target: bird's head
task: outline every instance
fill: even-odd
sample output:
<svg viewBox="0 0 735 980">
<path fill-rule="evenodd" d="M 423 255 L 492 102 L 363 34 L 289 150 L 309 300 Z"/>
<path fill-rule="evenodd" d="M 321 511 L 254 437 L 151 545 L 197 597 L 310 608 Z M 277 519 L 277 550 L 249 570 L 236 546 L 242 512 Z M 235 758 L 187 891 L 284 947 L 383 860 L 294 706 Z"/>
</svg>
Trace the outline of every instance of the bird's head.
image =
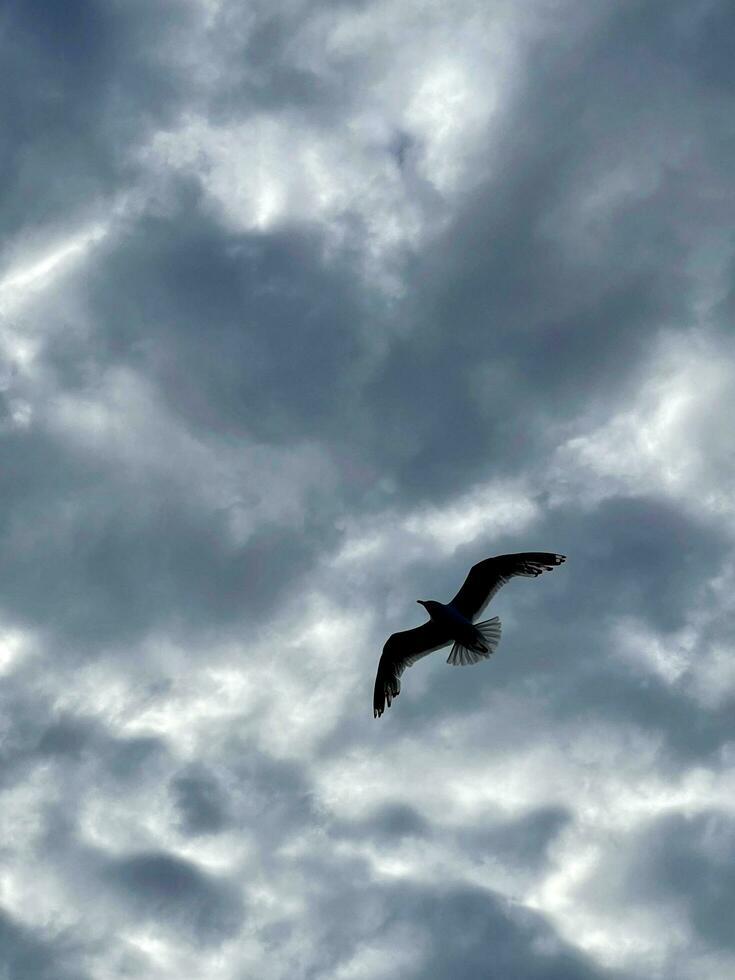
<svg viewBox="0 0 735 980">
<path fill-rule="evenodd" d="M 441 604 L 433 600 L 417 600 L 417 603 L 423 605 L 429 615 L 433 618 L 434 613 Z"/>
</svg>

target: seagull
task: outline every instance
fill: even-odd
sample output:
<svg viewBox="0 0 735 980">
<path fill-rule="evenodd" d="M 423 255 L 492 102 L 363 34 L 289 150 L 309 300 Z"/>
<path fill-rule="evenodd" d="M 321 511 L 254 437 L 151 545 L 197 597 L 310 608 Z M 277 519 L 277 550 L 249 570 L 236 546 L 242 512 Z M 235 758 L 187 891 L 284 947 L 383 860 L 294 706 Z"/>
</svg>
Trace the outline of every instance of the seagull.
<svg viewBox="0 0 735 980">
<path fill-rule="evenodd" d="M 567 556 L 551 553 L 527 552 L 490 557 L 472 566 L 462 587 L 448 605 L 432 600 L 417 600 L 430 616 L 430 621 L 416 628 L 392 634 L 385 643 L 378 667 L 374 691 L 374 718 L 379 718 L 400 692 L 400 677 L 405 669 L 429 654 L 453 643 L 446 663 L 459 666 L 475 664 L 490 657 L 500 643 L 501 623 L 497 616 L 483 622 L 474 622 L 500 588 L 514 576 L 535 577 L 563 563 Z"/>
</svg>

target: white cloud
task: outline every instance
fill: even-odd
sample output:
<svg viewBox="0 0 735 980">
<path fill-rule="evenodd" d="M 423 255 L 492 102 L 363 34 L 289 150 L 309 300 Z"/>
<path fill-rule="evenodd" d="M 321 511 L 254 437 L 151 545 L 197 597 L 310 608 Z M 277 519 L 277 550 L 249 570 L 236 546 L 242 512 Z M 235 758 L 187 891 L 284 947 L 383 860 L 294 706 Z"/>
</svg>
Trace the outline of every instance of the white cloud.
<svg viewBox="0 0 735 980">
<path fill-rule="evenodd" d="M 553 473 L 555 500 L 580 495 L 590 503 L 618 494 L 660 494 L 677 500 L 696 513 L 712 514 L 730 520 L 733 499 L 725 487 L 735 472 L 735 458 L 722 425 L 713 425 L 728 409 L 735 380 L 735 365 L 730 344 L 690 332 L 681 337 L 664 337 L 651 357 L 651 363 L 632 399 L 601 425 L 567 439 L 557 450 Z"/>
</svg>

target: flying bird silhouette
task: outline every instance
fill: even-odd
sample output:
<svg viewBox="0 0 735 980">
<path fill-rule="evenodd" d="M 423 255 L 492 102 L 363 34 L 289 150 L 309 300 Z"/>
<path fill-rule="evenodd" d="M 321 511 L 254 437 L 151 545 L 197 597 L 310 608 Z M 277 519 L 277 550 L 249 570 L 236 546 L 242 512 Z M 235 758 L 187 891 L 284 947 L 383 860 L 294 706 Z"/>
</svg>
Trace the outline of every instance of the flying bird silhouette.
<svg viewBox="0 0 735 980">
<path fill-rule="evenodd" d="M 432 600 L 416 600 L 429 612 L 430 621 L 416 628 L 392 634 L 385 643 L 378 667 L 374 691 L 374 717 L 379 718 L 400 692 L 400 677 L 405 669 L 429 654 L 453 643 L 447 662 L 454 665 L 474 664 L 489 657 L 499 645 L 502 624 L 497 616 L 483 622 L 474 622 L 500 588 L 514 576 L 535 577 L 565 562 L 567 556 L 551 553 L 529 552 L 491 557 L 472 566 L 462 587 L 448 605 Z"/>
</svg>

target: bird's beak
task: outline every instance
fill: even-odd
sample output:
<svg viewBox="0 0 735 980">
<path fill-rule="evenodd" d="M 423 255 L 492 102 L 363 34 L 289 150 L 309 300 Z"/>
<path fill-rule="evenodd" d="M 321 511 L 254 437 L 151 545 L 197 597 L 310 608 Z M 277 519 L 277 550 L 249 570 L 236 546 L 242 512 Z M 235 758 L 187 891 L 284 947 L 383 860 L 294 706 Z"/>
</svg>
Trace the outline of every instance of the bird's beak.
<svg viewBox="0 0 735 980">
<path fill-rule="evenodd" d="M 425 601 L 423 600 L 417 600 L 417 603 L 423 605 L 425 605 Z"/>
</svg>

